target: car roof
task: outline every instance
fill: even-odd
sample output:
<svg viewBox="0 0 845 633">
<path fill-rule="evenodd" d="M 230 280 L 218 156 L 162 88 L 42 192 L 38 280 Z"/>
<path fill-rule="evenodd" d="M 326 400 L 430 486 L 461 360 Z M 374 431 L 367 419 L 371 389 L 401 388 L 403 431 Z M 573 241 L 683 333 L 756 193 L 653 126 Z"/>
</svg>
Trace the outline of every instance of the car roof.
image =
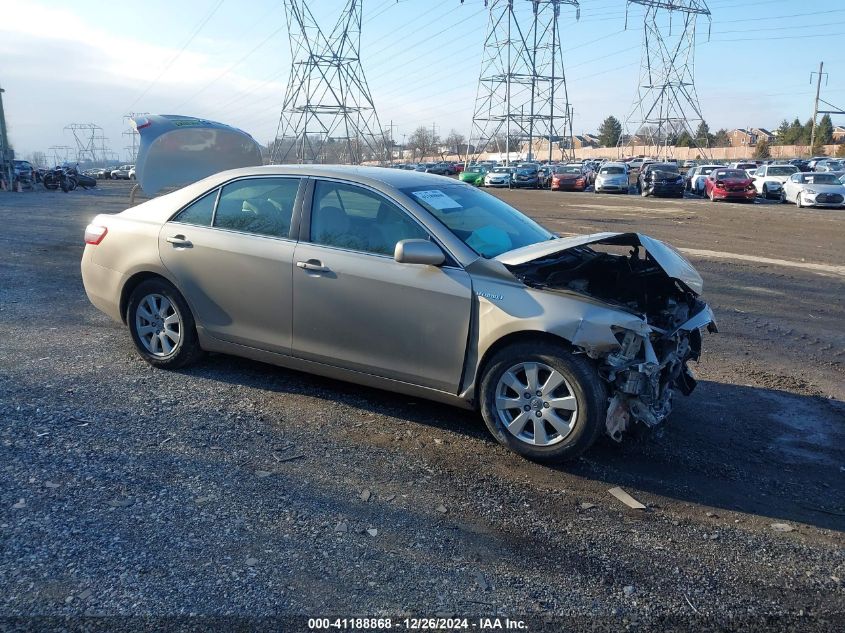
<svg viewBox="0 0 845 633">
<path fill-rule="evenodd" d="M 430 185 L 440 180 L 442 184 L 456 184 L 460 181 L 451 178 L 409 170 L 397 170 L 373 166 L 337 165 L 267 165 L 242 168 L 220 172 L 209 179 L 209 186 L 214 186 L 210 180 L 216 180 L 222 182 L 235 178 L 250 176 L 284 175 L 324 177 L 330 178 L 351 179 L 361 183 L 377 186 L 384 184 L 396 188 Z"/>
</svg>

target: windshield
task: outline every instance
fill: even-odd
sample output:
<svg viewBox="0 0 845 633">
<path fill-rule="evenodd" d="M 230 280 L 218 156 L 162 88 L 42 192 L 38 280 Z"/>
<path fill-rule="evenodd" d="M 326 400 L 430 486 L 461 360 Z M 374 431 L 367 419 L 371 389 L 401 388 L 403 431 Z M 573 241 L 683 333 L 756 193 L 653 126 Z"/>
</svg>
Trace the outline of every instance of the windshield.
<svg viewBox="0 0 845 633">
<path fill-rule="evenodd" d="M 482 167 L 471 167 L 465 171 L 468 173 L 483 174 L 487 173 L 487 169 Z"/>
<path fill-rule="evenodd" d="M 555 173 L 571 174 L 581 174 L 581 168 L 578 166 L 565 166 L 556 168 Z"/>
<path fill-rule="evenodd" d="M 796 172 L 797 168 L 793 166 L 773 166 L 768 168 L 768 175 L 773 176 L 787 176 L 792 174 Z"/>
<path fill-rule="evenodd" d="M 718 167 L 712 166 L 701 167 L 701 171 L 700 173 L 704 175 L 708 175 L 715 169 Z"/>
<path fill-rule="evenodd" d="M 834 174 L 826 173 L 815 173 L 813 174 L 808 174 L 804 176 L 804 182 L 808 184 L 839 184 L 839 181 Z"/>
<path fill-rule="evenodd" d="M 659 171 L 664 172 L 679 173 L 678 167 L 676 163 L 667 163 L 661 164 L 650 164 L 648 169 L 651 171 Z"/>
<path fill-rule="evenodd" d="M 506 174 L 511 173 L 511 168 L 505 167 L 497 167 L 492 170 L 493 173 L 501 174 L 505 173 Z"/>
<path fill-rule="evenodd" d="M 727 169 L 723 170 L 719 170 L 715 172 L 715 178 L 720 179 L 728 178 L 729 179 L 740 179 L 747 180 L 748 176 L 746 172 L 739 169 Z"/>
<path fill-rule="evenodd" d="M 757 165 L 753 163 L 739 163 L 741 164 L 737 164 L 736 169 L 744 170 L 751 169 L 757 169 Z"/>
<path fill-rule="evenodd" d="M 492 258 L 511 250 L 554 238 L 554 235 L 506 203 L 491 195 L 466 185 L 438 185 L 438 189 L 433 189 L 420 186 L 400 189 L 405 194 L 416 201 L 427 210 L 449 230 L 477 253 L 486 258 Z"/>
<path fill-rule="evenodd" d="M 625 174 L 624 168 L 616 166 L 610 167 L 602 167 L 599 173 L 602 175 L 618 175 Z"/>
</svg>

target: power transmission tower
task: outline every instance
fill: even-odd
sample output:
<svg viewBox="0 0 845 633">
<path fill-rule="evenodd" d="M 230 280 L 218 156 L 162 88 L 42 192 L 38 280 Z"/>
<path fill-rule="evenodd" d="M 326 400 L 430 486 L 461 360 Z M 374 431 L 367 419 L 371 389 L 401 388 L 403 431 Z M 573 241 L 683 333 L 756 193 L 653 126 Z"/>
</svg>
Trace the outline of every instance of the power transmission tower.
<svg viewBox="0 0 845 633">
<path fill-rule="evenodd" d="M 122 116 L 123 123 L 128 129 L 121 134 L 130 137 L 130 144 L 123 147 L 127 151 L 129 157 L 128 162 L 134 164 L 137 160 L 137 155 L 139 147 L 139 135 L 134 125 L 133 120 L 137 117 L 148 115 L 148 112 L 130 112 Z"/>
<path fill-rule="evenodd" d="M 67 125 L 64 129 L 65 131 L 70 130 L 76 143 L 76 163 L 82 163 L 87 160 L 93 163 L 97 163 L 97 148 L 96 143 L 98 136 L 102 136 L 102 128 L 92 123 L 74 123 Z"/>
<path fill-rule="evenodd" d="M 709 155 L 709 139 L 697 139 L 691 125 L 703 121 L 694 81 L 694 60 L 696 23 L 699 16 L 706 16 L 709 22 L 712 16 L 704 0 L 626 0 L 626 28 L 628 10 L 632 3 L 644 7 L 644 36 L 639 85 L 633 107 L 625 122 L 619 145 L 620 153 L 627 146 L 642 145 L 653 146 L 657 154 L 665 158 L 670 157 L 677 138 L 684 132 L 688 134 L 696 148 L 705 155 Z"/>
<path fill-rule="evenodd" d="M 66 163 L 70 160 L 70 154 L 74 148 L 67 146 L 52 146 L 47 149 L 52 153 L 53 159 L 53 165 L 60 165 Z"/>
<path fill-rule="evenodd" d="M 533 154 L 535 141 L 548 140 L 548 159 L 552 159 L 552 145 L 565 139 L 571 113 L 564 71 L 559 20 L 562 5 L 569 5 L 576 8 L 576 20 L 580 17 L 579 0 L 488 0 L 489 16 L 469 143 L 476 159 L 484 151 L 504 151 L 507 163 L 513 150 L 527 143 L 529 153 Z"/>
<path fill-rule="evenodd" d="M 274 145 L 271 152 L 271 162 L 318 163 L 343 163 L 358 164 L 366 160 L 386 161 L 387 157 L 386 136 L 380 124 L 359 56 L 363 0 L 347 0 L 337 22 L 328 34 L 322 30 L 305 0 L 284 0 L 291 47 L 292 65 Z"/>
<path fill-rule="evenodd" d="M 2 94 L 6 91 L 0 87 L 0 175 L 2 175 L 3 179 L 10 183 L 12 182 L 12 162 L 14 155 L 9 143 L 5 117 Z"/>
</svg>

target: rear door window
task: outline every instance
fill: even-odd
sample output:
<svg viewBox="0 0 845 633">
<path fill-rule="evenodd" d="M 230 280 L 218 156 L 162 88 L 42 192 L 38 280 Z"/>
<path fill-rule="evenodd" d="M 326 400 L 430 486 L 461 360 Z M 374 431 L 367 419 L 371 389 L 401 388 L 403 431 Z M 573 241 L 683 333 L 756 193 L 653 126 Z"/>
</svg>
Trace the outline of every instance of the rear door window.
<svg viewBox="0 0 845 633">
<path fill-rule="evenodd" d="M 290 232 L 291 220 L 300 182 L 300 178 L 283 178 L 253 178 L 240 180 L 227 184 L 222 189 L 214 218 L 214 227 L 267 236 L 287 238 Z"/>
<path fill-rule="evenodd" d="M 182 210 L 172 221 L 199 226 L 211 226 L 215 204 L 219 189 L 214 189 Z"/>
</svg>

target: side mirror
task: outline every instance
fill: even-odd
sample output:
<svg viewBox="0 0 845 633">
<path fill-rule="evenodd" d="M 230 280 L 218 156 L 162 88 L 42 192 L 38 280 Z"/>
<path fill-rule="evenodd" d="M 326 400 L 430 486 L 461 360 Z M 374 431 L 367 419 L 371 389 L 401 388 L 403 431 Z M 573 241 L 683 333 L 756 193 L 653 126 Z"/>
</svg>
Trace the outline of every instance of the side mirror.
<svg viewBox="0 0 845 633">
<path fill-rule="evenodd" d="M 438 245 L 428 240 L 418 239 L 408 239 L 397 242 L 395 247 L 394 256 L 395 261 L 402 263 L 430 265 L 435 266 L 439 266 L 443 264 L 445 260 L 445 255 Z"/>
</svg>

